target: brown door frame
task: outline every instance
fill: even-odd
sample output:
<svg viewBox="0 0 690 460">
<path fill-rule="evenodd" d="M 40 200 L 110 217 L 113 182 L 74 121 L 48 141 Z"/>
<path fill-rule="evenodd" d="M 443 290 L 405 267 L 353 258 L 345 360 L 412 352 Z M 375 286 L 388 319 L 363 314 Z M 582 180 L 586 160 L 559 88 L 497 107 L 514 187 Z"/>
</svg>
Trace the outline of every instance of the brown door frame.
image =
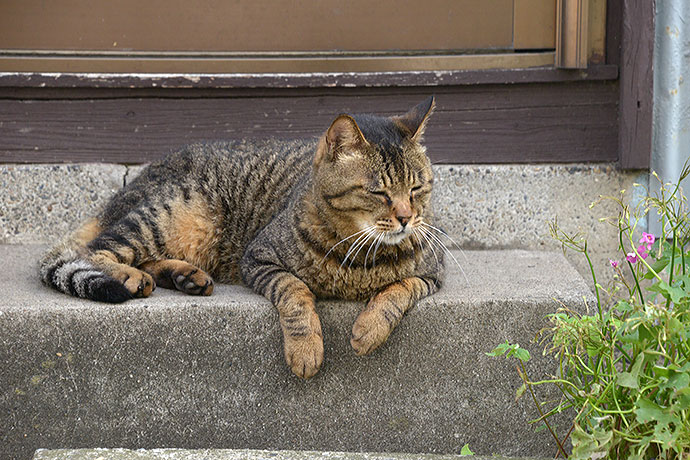
<svg viewBox="0 0 690 460">
<path fill-rule="evenodd" d="M 609 12 L 613 8 L 622 18 L 622 24 L 618 24 L 618 31 L 611 31 L 614 46 L 619 45 L 619 85 L 620 89 L 619 104 L 619 164 L 624 169 L 649 169 L 651 162 L 653 110 L 653 64 L 655 25 L 655 0 L 609 0 Z M 610 53 L 616 55 L 615 48 Z"/>
</svg>

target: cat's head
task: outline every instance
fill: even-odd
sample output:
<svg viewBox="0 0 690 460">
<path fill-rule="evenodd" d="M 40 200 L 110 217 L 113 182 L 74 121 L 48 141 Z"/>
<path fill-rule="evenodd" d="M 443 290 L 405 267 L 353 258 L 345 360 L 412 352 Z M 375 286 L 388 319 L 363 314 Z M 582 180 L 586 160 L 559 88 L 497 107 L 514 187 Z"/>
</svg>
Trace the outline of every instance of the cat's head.
<svg viewBox="0 0 690 460">
<path fill-rule="evenodd" d="M 432 169 L 424 147 L 420 143 L 428 120 L 434 108 L 434 100 L 432 96 L 403 115 L 391 117 L 382 117 L 371 115 L 339 115 L 319 141 L 314 161 L 314 180 L 315 192 L 321 200 L 321 212 L 345 235 L 372 232 L 372 242 L 378 237 L 381 243 L 397 244 L 414 233 L 428 215 L 430 195 L 433 181 Z"/>
</svg>

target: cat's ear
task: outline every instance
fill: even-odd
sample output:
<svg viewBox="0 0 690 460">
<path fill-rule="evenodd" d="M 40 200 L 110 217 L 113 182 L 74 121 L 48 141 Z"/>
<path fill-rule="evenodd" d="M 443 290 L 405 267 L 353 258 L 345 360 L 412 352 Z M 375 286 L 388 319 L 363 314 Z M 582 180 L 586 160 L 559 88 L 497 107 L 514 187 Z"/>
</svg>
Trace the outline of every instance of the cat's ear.
<svg viewBox="0 0 690 460">
<path fill-rule="evenodd" d="M 404 115 L 392 118 L 406 133 L 412 140 L 417 142 L 421 140 L 425 130 L 427 122 L 435 107 L 435 99 L 433 95 L 426 99 L 426 100 L 414 107 Z"/>
<path fill-rule="evenodd" d="M 356 122 L 351 116 L 344 114 L 340 114 L 331 125 L 326 134 L 326 142 L 330 150 L 336 151 L 344 147 L 361 147 L 369 145 Z"/>
<path fill-rule="evenodd" d="M 320 163 L 325 158 L 332 161 L 336 159 L 339 153 L 346 149 L 350 151 L 356 151 L 368 145 L 368 143 L 356 122 L 351 116 L 344 114 L 340 114 L 333 122 L 324 136 L 317 150 L 316 163 Z"/>
</svg>

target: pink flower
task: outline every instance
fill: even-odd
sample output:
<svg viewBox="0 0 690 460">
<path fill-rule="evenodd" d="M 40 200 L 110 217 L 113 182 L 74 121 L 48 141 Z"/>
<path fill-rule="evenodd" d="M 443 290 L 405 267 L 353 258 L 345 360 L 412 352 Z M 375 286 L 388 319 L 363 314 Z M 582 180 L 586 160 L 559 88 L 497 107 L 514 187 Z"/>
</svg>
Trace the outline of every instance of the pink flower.
<svg viewBox="0 0 690 460">
<path fill-rule="evenodd" d="M 615 260 L 609 259 L 609 261 L 611 265 L 613 268 L 617 268 L 619 266 L 619 262 Z"/>
<path fill-rule="evenodd" d="M 627 253 L 626 258 L 627 261 L 631 263 L 637 263 L 638 261 L 638 256 L 633 252 L 629 253 Z"/>
<path fill-rule="evenodd" d="M 646 246 L 647 251 L 651 250 L 652 245 L 655 241 L 655 236 L 652 234 L 648 234 L 650 233 L 643 232 L 642 236 L 639 241 L 639 243 L 641 243 Z"/>
<path fill-rule="evenodd" d="M 626 260 L 632 263 L 636 263 L 640 261 L 640 259 L 645 259 L 650 255 L 646 252 L 650 249 L 651 245 L 649 247 L 645 247 L 647 243 L 640 245 L 637 249 L 637 254 L 634 252 L 627 253 Z M 653 239 L 653 235 L 652 236 Z"/>
<path fill-rule="evenodd" d="M 645 248 L 645 245 L 643 244 L 637 248 L 637 251 L 642 259 L 646 259 L 648 257 L 648 253 L 646 251 L 650 249 L 651 248 Z"/>
<path fill-rule="evenodd" d="M 642 243 L 644 242 L 647 243 L 653 244 L 655 241 L 655 237 L 653 234 L 649 234 L 645 232 L 644 231 L 642 237 L 639 242 Z"/>
</svg>

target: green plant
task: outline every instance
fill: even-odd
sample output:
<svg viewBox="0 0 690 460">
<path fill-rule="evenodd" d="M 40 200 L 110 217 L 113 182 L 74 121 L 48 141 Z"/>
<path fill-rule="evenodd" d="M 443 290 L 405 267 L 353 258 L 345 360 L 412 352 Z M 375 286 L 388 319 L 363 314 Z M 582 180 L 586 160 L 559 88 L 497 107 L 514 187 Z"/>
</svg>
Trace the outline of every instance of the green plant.
<svg viewBox="0 0 690 460">
<path fill-rule="evenodd" d="M 462 448 L 460 454 L 460 455 L 467 456 L 474 456 L 474 452 L 470 450 L 469 444 L 466 443 Z"/>
<path fill-rule="evenodd" d="M 677 184 L 661 184 L 659 192 L 649 195 L 633 209 L 623 201 L 624 196 L 602 198 L 616 202 L 620 211 L 616 217 L 604 219 L 618 228 L 620 250 L 625 254 L 625 263 L 610 260 L 611 268 L 616 272 L 613 284 L 606 289 L 597 282 L 585 237 L 564 233 L 555 219 L 550 225 L 551 234 L 562 244 L 563 249 L 581 253 L 588 261 L 592 276 L 597 309 L 594 315 L 576 313 L 564 306 L 549 317 L 550 325 L 540 334 L 546 349 L 558 362 L 558 376 L 534 382 L 528 376 L 525 364 L 530 358 L 529 353 L 515 344 L 503 343 L 487 354 L 494 356 L 506 355 L 518 359 L 518 372 L 523 383 L 518 392 L 518 397 L 529 391 L 540 415 L 536 422 L 543 422 L 559 444 L 557 456 L 566 456 L 565 442 L 569 439 L 572 445 L 571 459 L 690 459 L 690 250 L 690 221 L 686 200 L 679 187 L 679 182 L 690 174 L 687 164 Z M 541 385 L 556 385 L 563 396 L 557 405 L 549 410 L 537 398 L 534 388 Z M 549 422 L 550 416 L 571 409 L 575 415 L 568 432 L 557 434 Z M 657 213 L 661 217 L 663 232 L 658 238 L 643 232 L 640 239 L 638 226 L 643 217 L 655 218 Z"/>
</svg>

